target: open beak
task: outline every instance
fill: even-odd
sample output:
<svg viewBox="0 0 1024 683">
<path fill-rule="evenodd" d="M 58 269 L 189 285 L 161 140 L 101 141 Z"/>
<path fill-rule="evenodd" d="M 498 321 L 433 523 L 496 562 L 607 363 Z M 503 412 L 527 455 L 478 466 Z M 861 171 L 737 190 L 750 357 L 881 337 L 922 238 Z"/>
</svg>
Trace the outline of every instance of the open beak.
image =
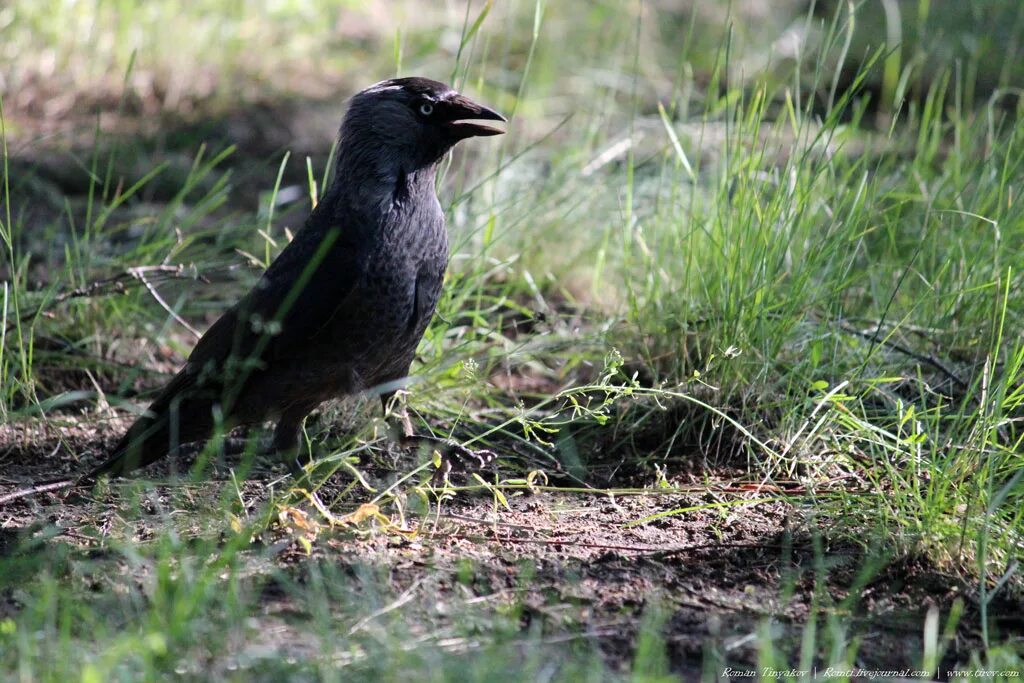
<svg viewBox="0 0 1024 683">
<path fill-rule="evenodd" d="M 479 122 L 483 121 L 495 121 L 506 122 L 506 118 L 494 110 L 479 104 L 461 95 L 455 95 L 447 100 L 444 107 L 445 123 L 446 128 L 458 139 L 476 136 L 490 136 L 504 134 L 504 130 Z"/>
</svg>

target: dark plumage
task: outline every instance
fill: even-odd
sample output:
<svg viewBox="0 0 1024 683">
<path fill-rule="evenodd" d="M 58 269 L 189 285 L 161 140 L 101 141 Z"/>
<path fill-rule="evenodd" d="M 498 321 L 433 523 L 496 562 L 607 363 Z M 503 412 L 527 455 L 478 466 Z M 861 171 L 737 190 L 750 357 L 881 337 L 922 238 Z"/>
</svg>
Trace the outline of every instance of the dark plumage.
<svg viewBox="0 0 1024 683">
<path fill-rule="evenodd" d="M 332 185 L 295 236 L 252 289 L 205 332 L 184 366 L 115 447 L 109 459 L 86 477 L 90 481 L 103 474 L 122 475 L 160 459 L 177 445 L 210 437 L 218 413 L 227 427 L 277 420 L 273 445 L 283 454 L 295 454 L 301 423 L 307 414 L 327 399 L 376 389 L 386 397 L 407 374 L 417 346 L 436 308 L 448 259 L 444 215 L 435 193 L 436 164 L 458 142 L 466 137 L 498 134 L 503 131 L 465 119 L 505 120 L 499 113 L 470 101 L 442 83 L 422 78 L 403 78 L 381 82 L 353 96 L 341 127 L 339 152 Z"/>
</svg>

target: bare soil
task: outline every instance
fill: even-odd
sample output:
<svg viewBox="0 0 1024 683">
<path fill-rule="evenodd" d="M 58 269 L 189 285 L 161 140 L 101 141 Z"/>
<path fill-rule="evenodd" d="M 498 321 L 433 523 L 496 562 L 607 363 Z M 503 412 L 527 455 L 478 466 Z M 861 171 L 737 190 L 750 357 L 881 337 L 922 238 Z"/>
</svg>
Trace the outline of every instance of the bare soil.
<svg viewBox="0 0 1024 683">
<path fill-rule="evenodd" d="M 313 563 L 325 562 L 354 571 L 360 567 L 382 568 L 390 588 L 420 615 L 415 628 L 429 631 L 458 616 L 460 604 L 525 604 L 520 620 L 523 629 L 539 624 L 545 638 L 586 638 L 596 643 L 610 667 L 624 671 L 633 655 L 644 614 L 663 614 L 663 629 L 673 670 L 690 678 L 717 661 L 753 669 L 757 667 L 756 632 L 767 623 L 796 662 L 801 631 L 813 610 L 851 616 L 861 643 L 857 663 L 865 668 L 913 667 L 919 661 L 925 612 L 934 605 L 946 614 L 956 597 L 966 602 L 966 612 L 943 663 L 961 663 L 979 643 L 976 590 L 921 557 L 890 562 L 848 601 L 852 585 L 868 558 L 855 544 L 814 548 L 811 531 L 794 502 L 755 502 L 766 497 L 755 490 L 727 498 L 746 502 L 708 510 L 707 504 L 726 501 L 720 491 L 726 484 L 735 489 L 736 472 L 704 472 L 703 489 L 684 494 L 604 495 L 550 491 L 508 496 L 508 509 L 491 496 L 459 494 L 419 517 L 408 515 L 403 520 L 385 506 L 391 526 L 364 520 L 333 526 L 309 503 L 282 506 L 283 520 L 254 539 L 252 573 L 268 577 L 279 571 L 302 576 Z M 0 553 L 17 552 L 18 538 L 56 528 L 59 533 L 48 542 L 68 543 L 86 553 L 99 544 L 95 535 L 79 533 L 84 528 L 115 534 L 126 533 L 144 543 L 168 520 L 155 514 L 124 522 L 117 482 L 106 492 L 67 499 L 53 493 L 16 501 L 0 510 Z M 123 427 L 123 421 L 73 422 L 0 427 L 0 495 L 34 480 L 78 472 L 97 460 Z M 299 628 L 274 616 L 300 609 L 285 592 L 272 590 L 272 579 L 262 593 L 264 633 L 274 633 L 272 647 L 283 656 L 301 657 L 309 644 Z M 200 484 L 162 483 L 151 489 L 152 507 L 181 505 L 183 494 L 203 507 L 214 504 L 223 488 L 224 467 L 216 467 L 210 481 Z M 240 490 L 248 508 L 257 509 L 280 474 L 258 468 Z M 1024 626 L 1020 605 L 1006 601 L 990 606 L 1000 633 L 1019 632 Z M 338 473 L 320 489 L 319 499 L 329 505 L 352 479 Z M 23 608 L 9 591 L 0 597 L 0 618 Z M 188 458 L 163 467 L 186 472 Z M 348 503 L 333 510 L 340 517 L 357 507 Z M 703 507 L 646 521 L 657 513 Z M 110 580 L 142 581 L 140 577 L 118 576 Z M 196 524 L 193 534 L 209 533 Z M 311 541 L 309 552 L 300 537 Z"/>
</svg>

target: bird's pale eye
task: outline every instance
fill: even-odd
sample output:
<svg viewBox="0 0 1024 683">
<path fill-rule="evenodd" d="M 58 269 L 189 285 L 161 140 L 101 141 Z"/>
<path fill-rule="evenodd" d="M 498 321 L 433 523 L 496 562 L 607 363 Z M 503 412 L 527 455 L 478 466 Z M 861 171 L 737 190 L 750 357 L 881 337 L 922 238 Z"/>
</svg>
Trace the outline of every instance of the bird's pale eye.
<svg viewBox="0 0 1024 683">
<path fill-rule="evenodd" d="M 419 113 L 424 116 L 429 116 L 433 113 L 434 109 L 433 105 L 428 102 L 424 102 L 419 105 Z"/>
</svg>

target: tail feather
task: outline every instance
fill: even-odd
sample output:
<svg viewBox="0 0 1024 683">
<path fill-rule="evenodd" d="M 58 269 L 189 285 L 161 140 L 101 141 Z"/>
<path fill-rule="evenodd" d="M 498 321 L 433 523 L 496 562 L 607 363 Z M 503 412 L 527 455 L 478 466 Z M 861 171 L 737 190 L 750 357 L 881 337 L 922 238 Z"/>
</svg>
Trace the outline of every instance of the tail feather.
<svg viewBox="0 0 1024 683">
<path fill-rule="evenodd" d="M 171 449 L 179 445 L 207 438 L 213 430 L 213 402 L 204 397 L 193 395 L 190 379 L 182 372 L 167 386 L 162 394 L 151 404 L 146 413 L 137 419 L 114 448 L 106 461 L 87 474 L 82 480 L 90 482 L 103 475 L 122 476 L 153 463 L 168 454 Z"/>
<path fill-rule="evenodd" d="M 165 418 L 159 415 L 146 414 L 137 419 L 114 448 L 106 461 L 94 469 L 85 477 L 87 481 L 92 481 L 103 475 L 122 476 L 156 461 L 169 452 L 171 446 Z"/>
</svg>

